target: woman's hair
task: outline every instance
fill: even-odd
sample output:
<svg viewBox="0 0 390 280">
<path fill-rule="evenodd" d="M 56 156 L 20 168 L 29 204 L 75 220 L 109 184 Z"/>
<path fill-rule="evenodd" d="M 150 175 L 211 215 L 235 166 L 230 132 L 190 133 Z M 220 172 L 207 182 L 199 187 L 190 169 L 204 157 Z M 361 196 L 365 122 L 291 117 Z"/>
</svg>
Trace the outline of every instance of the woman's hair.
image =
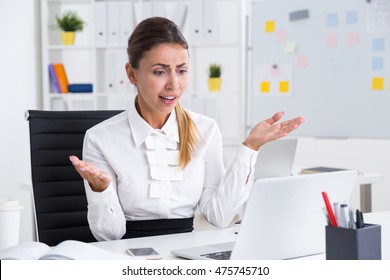
<svg viewBox="0 0 390 280">
<path fill-rule="evenodd" d="M 144 57 L 145 52 L 149 51 L 154 47 L 164 43 L 171 44 L 180 44 L 184 49 L 188 50 L 188 44 L 178 27 L 175 23 L 168 19 L 161 17 L 152 17 L 144 20 L 138 24 L 128 40 L 128 46 L 127 50 L 129 62 L 133 69 L 138 69 L 140 60 Z M 191 155 L 196 151 L 199 133 L 195 124 L 191 118 L 188 112 L 183 109 L 180 104 L 177 104 L 175 108 L 179 131 L 179 165 L 183 170 L 191 159 Z"/>
</svg>

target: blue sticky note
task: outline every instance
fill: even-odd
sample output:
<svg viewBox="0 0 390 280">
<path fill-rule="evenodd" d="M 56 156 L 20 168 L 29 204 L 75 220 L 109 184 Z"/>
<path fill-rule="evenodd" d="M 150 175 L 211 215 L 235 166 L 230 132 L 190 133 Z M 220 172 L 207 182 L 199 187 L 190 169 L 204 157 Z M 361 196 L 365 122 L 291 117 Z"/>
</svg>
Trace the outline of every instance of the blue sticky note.
<svg viewBox="0 0 390 280">
<path fill-rule="evenodd" d="M 377 39 L 373 39 L 373 43 L 372 48 L 373 51 L 384 51 L 385 49 L 385 43 L 384 38 L 375 38 Z"/>
<path fill-rule="evenodd" d="M 372 69 L 375 70 L 382 70 L 384 67 L 384 61 L 383 57 L 373 57 L 372 60 Z"/>
<path fill-rule="evenodd" d="M 329 28 L 330 27 L 338 26 L 339 22 L 338 19 L 338 15 L 335 13 L 329 13 L 328 15 L 327 13 L 326 20 L 326 24 Z"/>
<path fill-rule="evenodd" d="M 349 24 L 356 24 L 358 21 L 358 15 L 357 11 L 348 11 L 346 14 L 346 23 Z"/>
</svg>

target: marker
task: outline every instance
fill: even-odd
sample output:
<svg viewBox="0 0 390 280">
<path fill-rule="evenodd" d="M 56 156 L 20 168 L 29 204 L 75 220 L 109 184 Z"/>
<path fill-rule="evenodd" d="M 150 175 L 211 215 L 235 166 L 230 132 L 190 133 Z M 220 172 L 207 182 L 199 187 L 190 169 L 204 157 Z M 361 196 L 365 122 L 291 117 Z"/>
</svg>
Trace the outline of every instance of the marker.
<svg viewBox="0 0 390 280">
<path fill-rule="evenodd" d="M 357 229 L 365 227 L 364 226 L 364 224 L 363 213 L 357 209 L 356 212 L 356 227 Z"/>
<path fill-rule="evenodd" d="M 343 228 L 349 228 L 349 209 L 348 204 L 341 204 L 340 207 L 340 215 L 339 226 Z"/>
<path fill-rule="evenodd" d="M 338 227 L 338 225 L 335 217 L 334 214 L 333 210 L 329 201 L 329 200 L 328 196 L 326 192 L 322 192 L 322 194 L 327 210 L 330 222 L 332 227 Z"/>
<path fill-rule="evenodd" d="M 354 212 L 351 208 L 349 211 L 349 228 L 352 229 L 356 229 L 356 226 L 354 216 Z"/>
</svg>

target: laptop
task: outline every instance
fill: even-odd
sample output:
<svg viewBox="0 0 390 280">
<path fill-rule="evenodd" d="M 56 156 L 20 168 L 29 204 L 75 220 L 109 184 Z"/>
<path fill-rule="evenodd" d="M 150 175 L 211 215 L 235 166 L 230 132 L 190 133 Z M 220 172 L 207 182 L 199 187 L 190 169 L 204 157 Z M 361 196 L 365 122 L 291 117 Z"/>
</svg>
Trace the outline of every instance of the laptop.
<svg viewBox="0 0 390 280">
<path fill-rule="evenodd" d="M 297 144 L 297 138 L 285 138 L 269 142 L 263 145 L 260 150 L 258 156 L 255 166 L 255 179 L 264 178 L 275 177 L 290 176 L 292 172 L 295 155 Z"/>
<path fill-rule="evenodd" d="M 245 260 L 274 259 L 289 259 L 325 253 L 325 231 L 326 219 L 323 211 L 324 203 L 322 195 L 323 190 L 327 193 L 331 203 L 349 201 L 357 176 L 357 171 L 353 170 L 335 172 L 261 179 L 255 181 L 250 194 L 240 228 L 235 242 L 217 244 L 172 250 L 171 253 L 176 256 L 188 259 L 221 259 L 226 254 L 231 256 L 225 259 Z"/>
</svg>

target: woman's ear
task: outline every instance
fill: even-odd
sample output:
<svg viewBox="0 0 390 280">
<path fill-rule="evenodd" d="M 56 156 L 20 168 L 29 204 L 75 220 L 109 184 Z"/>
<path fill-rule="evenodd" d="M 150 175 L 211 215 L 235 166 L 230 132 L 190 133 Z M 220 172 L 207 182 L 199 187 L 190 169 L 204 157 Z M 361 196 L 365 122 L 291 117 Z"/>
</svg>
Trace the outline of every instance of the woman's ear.
<svg viewBox="0 0 390 280">
<path fill-rule="evenodd" d="M 136 82 L 135 74 L 134 70 L 130 64 L 131 63 L 126 63 L 125 68 L 126 68 L 126 72 L 129 80 L 133 85 L 136 85 L 137 81 Z"/>
</svg>

